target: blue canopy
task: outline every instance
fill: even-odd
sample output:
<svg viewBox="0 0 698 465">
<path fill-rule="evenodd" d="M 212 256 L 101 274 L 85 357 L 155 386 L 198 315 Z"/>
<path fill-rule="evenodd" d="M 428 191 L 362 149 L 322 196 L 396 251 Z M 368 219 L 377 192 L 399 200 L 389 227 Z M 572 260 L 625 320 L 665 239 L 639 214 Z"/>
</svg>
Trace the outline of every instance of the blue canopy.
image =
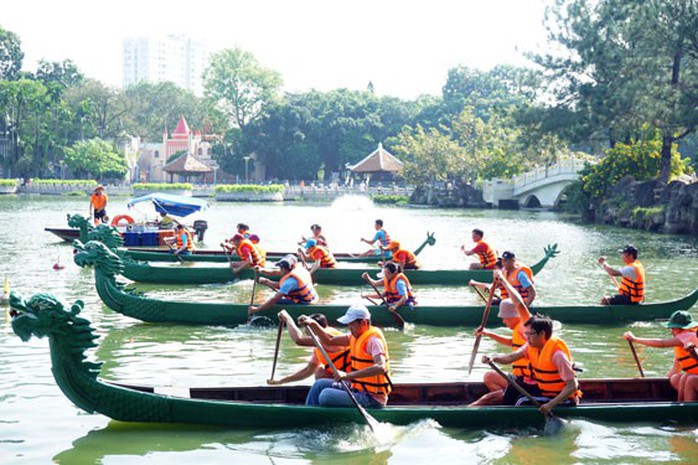
<svg viewBox="0 0 698 465">
<path fill-rule="evenodd" d="M 127 204 L 130 209 L 134 204 L 151 201 L 158 212 L 172 215 L 180 217 L 184 217 L 201 210 L 205 210 L 209 206 L 207 202 L 203 200 L 195 198 L 161 193 L 153 193 L 133 199 Z"/>
</svg>

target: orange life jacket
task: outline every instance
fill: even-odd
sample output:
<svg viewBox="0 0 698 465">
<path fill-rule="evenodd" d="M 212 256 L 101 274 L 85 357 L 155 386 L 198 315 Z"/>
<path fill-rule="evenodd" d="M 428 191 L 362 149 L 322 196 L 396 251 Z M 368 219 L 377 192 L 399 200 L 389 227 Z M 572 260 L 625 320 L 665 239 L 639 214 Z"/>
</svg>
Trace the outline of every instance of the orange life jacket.
<svg viewBox="0 0 698 465">
<path fill-rule="evenodd" d="M 478 257 L 483 269 L 494 269 L 497 259 L 496 254 L 494 249 L 490 247 L 487 243 L 481 240 L 477 243 L 478 245 L 483 244 L 487 249 L 483 252 L 477 252 Z"/>
<path fill-rule="evenodd" d="M 515 361 L 512 366 L 514 376 L 518 377 L 522 377 L 529 380 L 533 379 L 528 358 L 522 358 L 522 359 Z M 525 337 L 522 333 L 524 322 L 520 321 L 513 330 L 512 337 L 512 350 L 515 351 L 519 349 L 525 345 L 527 341 Z"/>
<path fill-rule="evenodd" d="M 310 274 L 303 266 L 296 266 L 279 281 L 279 287 L 283 286 L 284 281 L 290 277 L 295 278 L 298 283 L 298 289 L 289 292 L 286 297 L 295 303 L 302 304 L 311 304 L 318 300 L 318 297 L 312 283 L 312 279 Z"/>
<path fill-rule="evenodd" d="M 177 232 L 176 239 L 177 249 L 181 249 L 183 245 L 182 234 L 186 235 L 187 239 L 187 243 L 186 248 L 187 251 L 191 251 L 194 249 L 193 238 L 190 232 L 186 228 L 181 230 L 181 233 Z"/>
<path fill-rule="evenodd" d="M 619 289 L 619 294 L 628 296 L 633 303 L 639 303 L 644 300 L 645 280 L 645 271 L 643 265 L 637 260 L 628 265 L 634 268 L 636 275 L 636 280 L 633 281 L 624 276 L 622 277 Z"/>
<path fill-rule="evenodd" d="M 310 248 L 308 252 L 309 256 L 314 260 L 320 260 L 320 268 L 335 268 L 337 264 L 336 260 L 332 253 L 325 247 L 317 245 Z"/>
<path fill-rule="evenodd" d="M 417 259 L 414 253 L 408 250 L 400 249 L 393 253 L 393 259 L 398 262 L 404 262 L 404 267 L 418 267 Z"/>
<path fill-rule="evenodd" d="M 338 370 L 347 372 L 351 368 L 350 355 L 349 357 L 350 352 L 348 348 L 331 346 L 335 350 L 329 350 L 331 348 L 323 345 L 332 362 Z M 331 377 L 333 373 L 327 361 L 324 357 L 319 349 L 315 347 L 314 352 L 315 356 L 329 377 Z M 334 336 L 342 335 L 342 332 L 332 327 L 328 327 L 324 330 Z"/>
<path fill-rule="evenodd" d="M 245 251 L 249 251 L 249 256 L 252 261 L 251 266 L 265 266 L 265 259 L 256 246 L 248 239 L 242 239 L 239 243 L 237 247 L 237 254 L 242 260 L 246 260 L 248 254 L 245 253 Z"/>
<path fill-rule="evenodd" d="M 510 272 L 504 269 L 503 272 L 505 278 L 519 293 L 524 300 L 529 296 L 529 288 L 524 288 L 520 282 L 518 276 L 520 271 L 524 271 L 529 278 L 530 281 L 533 285 L 533 271 L 527 266 L 517 263 L 517 267 Z M 499 287 L 502 299 L 508 298 L 509 294 L 505 287 L 501 283 Z"/>
<path fill-rule="evenodd" d="M 377 394 L 383 394 L 388 395 L 392 389 L 392 383 L 389 376 L 389 356 L 387 343 L 381 329 L 372 326 L 357 338 L 351 335 L 350 339 L 351 371 L 357 371 L 375 365 L 373 358 L 367 351 L 367 345 L 370 338 L 375 336 L 379 338 L 385 348 L 386 366 L 386 373 L 379 375 L 366 377 L 358 379 L 352 379 L 351 387 L 355 389 Z"/>
<path fill-rule="evenodd" d="M 401 295 L 398 293 L 397 286 L 397 280 L 402 279 L 405 281 L 407 290 L 407 303 L 414 303 L 415 301 L 413 294 L 412 295 L 411 285 L 407 277 L 402 273 L 396 273 L 396 275 L 389 281 L 387 277 L 384 277 L 384 289 L 386 293 L 386 299 L 388 303 L 393 303 L 398 301 L 401 299 Z"/>
<path fill-rule="evenodd" d="M 530 364 L 534 378 L 543 396 L 552 398 L 558 395 L 565 388 L 566 384 L 561 378 L 557 368 L 553 361 L 553 355 L 558 350 L 562 350 L 572 364 L 572 358 L 568 347 L 565 342 L 555 336 L 551 336 L 542 349 L 539 349 L 529 346 L 526 354 Z M 577 397 L 581 397 L 582 391 L 578 390 L 570 395 L 570 399 Z"/>
<path fill-rule="evenodd" d="M 379 229 L 384 232 L 385 236 L 385 241 L 381 240 L 381 245 L 383 245 L 383 247 L 387 247 L 391 242 L 391 240 L 389 234 L 383 228 Z"/>
<path fill-rule="evenodd" d="M 682 371 L 692 374 L 698 374 L 698 361 L 695 360 L 689 351 L 688 351 L 682 346 L 675 346 L 674 349 L 675 356 L 681 367 Z M 694 344 L 698 345 L 698 335 L 692 330 L 687 330 L 694 333 L 692 337 Z"/>
<path fill-rule="evenodd" d="M 103 210 L 105 207 L 107 203 L 108 199 L 107 195 L 103 193 L 104 194 L 98 195 L 93 193 L 90 198 L 90 201 L 95 211 L 96 210 Z"/>
</svg>

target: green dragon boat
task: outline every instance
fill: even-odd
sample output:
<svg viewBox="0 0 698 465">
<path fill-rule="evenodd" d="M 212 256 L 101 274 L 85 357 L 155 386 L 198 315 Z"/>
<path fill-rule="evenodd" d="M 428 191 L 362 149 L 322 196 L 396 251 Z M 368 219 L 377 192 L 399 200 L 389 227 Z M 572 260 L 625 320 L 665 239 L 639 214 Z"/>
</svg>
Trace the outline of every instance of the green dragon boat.
<svg viewBox="0 0 698 465">
<path fill-rule="evenodd" d="M 93 265 L 95 270 L 95 282 L 98 295 L 107 306 L 118 313 L 147 322 L 236 326 L 248 323 L 247 304 L 183 302 L 152 299 L 135 292 L 124 289 L 124 284 L 116 282 L 116 276 L 125 269 L 122 260 L 100 241 L 90 241 L 84 245 L 76 241 L 75 263 L 81 266 Z M 540 307 L 532 309 L 565 323 L 602 324 L 614 324 L 626 322 L 667 318 L 676 310 L 688 310 L 698 299 L 698 288 L 689 295 L 676 301 L 659 303 L 622 306 L 579 305 Z M 483 312 L 483 306 L 436 306 L 418 305 L 412 310 L 403 308 L 398 310 L 407 323 L 440 326 L 467 326 L 474 327 L 480 324 Z M 275 306 L 254 315 L 277 322 L 277 313 L 285 307 L 294 318 L 304 314 L 320 312 L 325 314 L 332 322 L 343 315 L 347 305 L 318 305 L 297 305 Z M 380 326 L 396 326 L 396 318 L 382 306 L 369 306 L 373 322 Z M 500 324 L 495 313 L 490 312 L 489 325 Z"/>
<path fill-rule="evenodd" d="M 131 259 L 140 261 L 179 262 L 178 258 L 170 253 L 168 249 L 150 248 L 128 248 L 123 251 L 122 255 Z M 228 260 L 235 261 L 241 261 L 237 255 L 231 255 L 227 256 L 222 250 L 202 249 L 204 250 L 195 250 L 193 254 L 189 255 L 181 255 L 183 261 L 190 262 L 204 262 L 227 263 Z M 377 263 L 392 258 L 392 253 L 387 250 L 383 256 L 377 255 L 365 257 L 357 256 L 347 253 L 332 253 L 338 262 L 361 263 Z M 434 237 L 434 233 L 427 232 L 427 238 L 413 253 L 418 256 L 427 245 L 432 246 L 437 242 Z M 274 261 L 279 259 L 291 252 L 286 253 L 276 252 L 267 252 L 267 261 Z"/>
<path fill-rule="evenodd" d="M 102 364 L 86 361 L 85 350 L 96 346 L 97 335 L 88 320 L 79 316 L 84 304 L 79 300 L 68 310 L 52 295 L 37 294 L 27 301 L 13 293 L 10 313 L 14 332 L 25 342 L 33 336 L 49 338 L 53 377 L 62 391 L 75 405 L 89 413 L 96 412 L 118 421 L 215 425 L 244 428 L 316 428 L 362 422 L 362 418 L 356 409 L 303 406 L 308 386 L 274 387 L 230 387 L 174 388 L 130 385 L 98 379 Z M 467 404 L 487 391 L 484 383 L 396 383 L 387 406 L 370 412 L 379 421 L 405 426 L 423 419 L 433 419 L 444 427 L 478 429 L 485 428 L 542 427 L 544 418 L 535 407 L 517 407 L 499 406 L 468 408 Z M 580 379 L 580 386 L 585 395 L 578 407 L 557 407 L 554 413 L 563 418 L 580 418 L 602 422 L 643 423 L 673 422 L 683 424 L 696 424 L 698 420 L 698 403 L 679 403 L 666 377 L 639 379 Z"/>
</svg>

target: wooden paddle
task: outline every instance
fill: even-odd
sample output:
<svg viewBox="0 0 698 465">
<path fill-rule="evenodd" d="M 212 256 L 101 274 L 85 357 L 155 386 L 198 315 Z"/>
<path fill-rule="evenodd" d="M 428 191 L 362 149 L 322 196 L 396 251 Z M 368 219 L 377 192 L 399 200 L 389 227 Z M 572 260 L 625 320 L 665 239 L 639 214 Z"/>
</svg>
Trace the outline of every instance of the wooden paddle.
<svg viewBox="0 0 698 465">
<path fill-rule="evenodd" d="M 284 320 L 280 318 L 278 329 L 276 341 L 275 350 L 272 369 L 270 379 L 270 381 L 273 381 L 279 353 L 281 337 L 282 335 L 284 324 Z"/>
<path fill-rule="evenodd" d="M 221 248 L 222 248 L 227 259 L 230 267 L 234 274 L 235 278 L 234 283 L 236 283 L 240 281 L 240 279 L 237 271 L 235 270 L 231 255 L 226 247 L 224 243 L 220 243 Z"/>
<path fill-rule="evenodd" d="M 339 383 L 343 388 L 350 398 L 352 402 L 373 432 L 376 432 L 379 425 L 379 422 L 366 411 L 364 407 L 359 404 L 356 398 L 344 379 L 339 382 Z M 314 333 L 310 326 L 306 326 L 306 330 L 313 341 L 315 345 L 322 354 L 335 375 L 339 377 L 339 372 L 332 360 Z"/>
<path fill-rule="evenodd" d="M 530 401 L 536 408 L 540 409 L 541 403 L 538 401 L 516 381 L 512 375 L 504 372 L 496 365 L 491 360 L 487 363 L 494 371 L 507 380 L 507 382 Z M 565 422 L 551 412 L 548 414 L 540 413 L 544 415 L 546 421 L 544 431 L 550 434 L 558 432 L 565 428 Z"/>
<path fill-rule="evenodd" d="M 257 282 L 258 282 L 259 274 L 258 270 L 256 268 L 254 269 L 253 270 L 254 274 L 254 278 L 253 285 L 251 293 L 250 304 L 249 306 L 252 306 L 254 304 L 256 288 Z"/>
<path fill-rule="evenodd" d="M 483 312 L 483 317 L 479 329 L 484 330 L 487 321 L 488 321 L 494 295 L 499 280 L 495 277 L 489 290 L 489 296 L 488 296 L 485 308 Z M 476 336 L 468 368 L 468 375 L 470 375 L 472 371 L 474 363 L 480 343 L 482 336 L 482 332 Z"/>
<path fill-rule="evenodd" d="M 174 254 L 175 250 L 174 246 L 172 244 L 168 243 L 167 242 L 168 248 L 169 246 L 171 252 L 173 252 L 173 255 L 178 259 L 180 263 L 184 263 L 184 261 L 182 257 L 178 254 Z"/>
<path fill-rule="evenodd" d="M 390 313 L 394 315 L 397 323 L 398 329 L 403 330 L 405 325 L 405 322 L 402 316 L 396 311 L 392 311 L 389 304 L 381 292 L 377 288 L 373 283 L 368 276 L 364 276 L 364 278 L 378 295 L 380 296 L 384 304 Z"/>
<path fill-rule="evenodd" d="M 616 288 L 618 289 L 620 288 L 620 284 L 616 278 L 615 277 L 615 276 L 608 274 L 608 273 L 605 269 L 601 263 L 600 265 L 597 261 L 597 265 L 606 272 Z"/>
<path fill-rule="evenodd" d="M 641 378 L 645 377 L 643 369 L 635 348 L 633 343 L 631 340 L 627 340 L 630 347 L 633 356 L 636 364 L 640 373 Z"/>
<path fill-rule="evenodd" d="M 485 296 L 480 288 L 476 286 L 471 286 L 476 292 L 485 304 L 486 303 L 487 303 L 488 298 Z"/>
</svg>

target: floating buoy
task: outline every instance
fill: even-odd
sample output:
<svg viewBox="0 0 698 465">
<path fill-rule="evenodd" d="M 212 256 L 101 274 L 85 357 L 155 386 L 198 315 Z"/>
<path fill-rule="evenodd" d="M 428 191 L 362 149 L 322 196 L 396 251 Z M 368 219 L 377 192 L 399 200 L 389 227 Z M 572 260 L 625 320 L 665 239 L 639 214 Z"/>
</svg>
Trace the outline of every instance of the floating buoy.
<svg viewBox="0 0 698 465">
<path fill-rule="evenodd" d="M 57 271 L 65 268 L 65 266 L 60 263 L 60 253 L 59 255 L 58 253 L 56 262 L 53 266 L 53 269 Z"/>
<path fill-rule="evenodd" d="M 0 296 L 0 304 L 7 304 L 9 300 L 10 287 L 9 286 L 9 281 L 7 277 L 5 277 L 4 284 L 4 288 L 2 296 Z"/>
</svg>

